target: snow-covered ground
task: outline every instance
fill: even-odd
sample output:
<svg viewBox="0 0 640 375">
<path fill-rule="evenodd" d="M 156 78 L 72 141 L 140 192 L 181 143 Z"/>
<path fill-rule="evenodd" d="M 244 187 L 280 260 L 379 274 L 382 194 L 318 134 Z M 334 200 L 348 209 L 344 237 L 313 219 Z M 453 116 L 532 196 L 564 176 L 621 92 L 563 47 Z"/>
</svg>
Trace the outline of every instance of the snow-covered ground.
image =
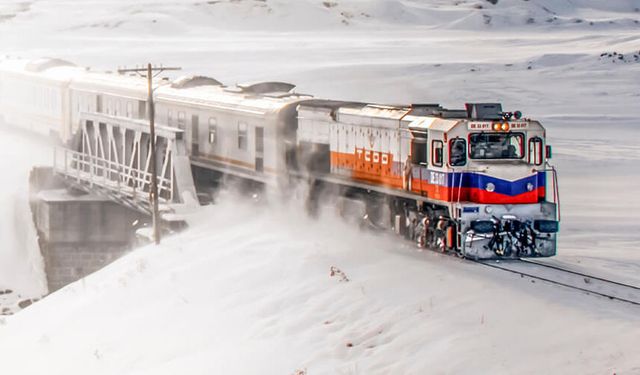
<svg viewBox="0 0 640 375">
<path fill-rule="evenodd" d="M 639 321 L 637 308 L 504 274 L 471 263 L 429 252 L 418 252 L 411 246 L 399 244 L 396 238 L 359 233 L 330 216 L 318 221 L 308 218 L 297 208 L 258 207 L 222 198 L 222 204 L 208 207 L 187 234 L 168 239 L 162 247 L 144 247 L 105 269 L 50 296 L 9 319 L 0 328 L 1 364 L 25 374 L 47 373 L 136 374 L 290 374 L 306 368 L 308 374 L 541 373 L 637 373 Z M 342 271 L 350 281 L 329 274 L 332 265 Z"/>
<path fill-rule="evenodd" d="M 3 176 L 3 182 L 0 186 L 0 314 L 13 312 L 19 310 L 18 303 L 32 299 L 38 299 L 47 292 L 46 278 L 44 273 L 42 257 L 39 250 L 37 236 L 28 202 L 29 171 L 35 165 L 49 164 L 50 158 L 50 146 L 43 142 L 28 140 L 25 134 L 8 131 L 4 128 L 0 128 L 0 170 Z"/>
<path fill-rule="evenodd" d="M 436 373 L 640 373 L 638 309 L 505 275 L 433 253 L 420 253 L 394 239 L 359 233 L 329 216 L 313 222 L 294 207 L 246 207 L 229 198 L 203 212 L 199 224 L 158 248 L 143 248 L 102 271 L 51 296 L 15 316 L 0 320 L 0 365 L 19 373 L 193 373 L 290 374 L 306 368 L 309 374 Z M 127 1 L 43 1 L 0 2 L 0 54 L 59 57 L 101 69 L 152 62 L 183 66 L 185 72 L 211 75 L 227 84 L 256 80 L 284 80 L 298 84 L 298 90 L 322 97 L 393 103 L 437 102 L 455 108 L 468 101 L 497 101 L 544 121 L 561 178 L 562 228 L 558 257 L 552 260 L 606 276 L 640 284 L 640 201 L 638 194 L 640 153 L 640 0 L 554 0 L 458 0 L 335 0 L 249 0 L 197 2 L 161 1 L 134 3 Z M 352 281 L 346 283 L 328 275 L 331 265 L 342 269 Z M 2 191 L 2 200 L 15 201 L 10 192 Z M 1 218 L 12 218 L 3 203 Z"/>
</svg>

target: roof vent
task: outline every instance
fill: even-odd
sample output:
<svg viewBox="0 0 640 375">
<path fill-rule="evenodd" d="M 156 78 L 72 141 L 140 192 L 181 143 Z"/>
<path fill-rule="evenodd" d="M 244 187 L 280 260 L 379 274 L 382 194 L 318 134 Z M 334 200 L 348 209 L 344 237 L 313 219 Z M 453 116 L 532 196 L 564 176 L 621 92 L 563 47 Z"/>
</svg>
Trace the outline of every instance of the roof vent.
<svg viewBox="0 0 640 375">
<path fill-rule="evenodd" d="M 260 94 L 277 93 L 290 93 L 296 86 L 292 84 L 284 82 L 260 82 L 256 83 L 239 84 L 237 85 L 243 93 L 248 93 L 260 95 Z"/>
<path fill-rule="evenodd" d="M 498 120 L 502 119 L 502 107 L 500 103 L 466 103 L 465 105 L 468 118 L 482 120 Z"/>
<path fill-rule="evenodd" d="M 171 85 L 172 88 L 183 89 L 196 87 L 207 86 L 223 86 L 223 84 L 217 80 L 213 78 L 204 76 L 184 76 L 175 80 Z"/>
</svg>

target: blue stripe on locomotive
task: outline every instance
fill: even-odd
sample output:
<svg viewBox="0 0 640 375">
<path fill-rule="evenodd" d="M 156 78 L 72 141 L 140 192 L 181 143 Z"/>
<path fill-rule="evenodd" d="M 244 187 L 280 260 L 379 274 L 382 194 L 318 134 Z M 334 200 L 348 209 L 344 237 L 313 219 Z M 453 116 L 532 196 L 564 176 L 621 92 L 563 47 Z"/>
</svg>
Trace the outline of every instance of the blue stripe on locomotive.
<svg viewBox="0 0 640 375">
<path fill-rule="evenodd" d="M 423 167 L 413 167 L 413 178 L 418 178 L 422 177 L 422 180 L 428 183 L 435 184 L 451 188 L 455 188 L 459 187 L 466 188 L 471 188 L 486 189 L 487 184 L 491 183 L 495 186 L 494 193 L 510 196 L 515 196 L 529 192 L 526 185 L 533 184 L 533 190 L 546 186 L 546 172 L 537 172 L 531 175 L 515 181 L 511 181 L 473 172 L 458 172 L 450 173 L 431 170 Z"/>
</svg>

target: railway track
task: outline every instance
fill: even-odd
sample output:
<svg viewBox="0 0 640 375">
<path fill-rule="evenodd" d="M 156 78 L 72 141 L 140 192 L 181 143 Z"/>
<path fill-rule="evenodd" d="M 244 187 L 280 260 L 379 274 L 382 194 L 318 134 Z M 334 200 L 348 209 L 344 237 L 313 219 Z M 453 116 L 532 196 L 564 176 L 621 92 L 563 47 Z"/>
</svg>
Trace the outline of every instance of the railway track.
<svg viewBox="0 0 640 375">
<path fill-rule="evenodd" d="M 533 279 L 544 281 L 553 284 L 618 301 L 640 306 L 640 287 L 611 280 L 575 271 L 529 259 L 516 259 L 512 260 L 471 260 L 474 262 L 489 267 L 516 274 Z"/>
</svg>

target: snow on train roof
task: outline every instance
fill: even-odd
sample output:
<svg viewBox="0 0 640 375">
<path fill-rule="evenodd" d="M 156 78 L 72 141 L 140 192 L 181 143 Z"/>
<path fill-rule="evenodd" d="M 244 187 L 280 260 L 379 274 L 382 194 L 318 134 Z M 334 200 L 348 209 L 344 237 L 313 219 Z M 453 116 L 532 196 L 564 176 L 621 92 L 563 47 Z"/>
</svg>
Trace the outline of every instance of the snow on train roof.
<svg viewBox="0 0 640 375">
<path fill-rule="evenodd" d="M 107 88 L 124 92 L 134 92 L 141 96 L 147 96 L 147 81 L 144 77 L 134 74 L 127 75 L 108 71 L 92 71 L 88 69 L 84 75 L 74 80 L 71 85 L 74 88 L 95 90 Z M 159 79 L 154 79 L 154 85 L 160 85 L 169 82 Z"/>
<path fill-rule="evenodd" d="M 295 85 L 284 82 L 256 82 L 245 84 L 241 84 L 231 88 L 223 86 L 219 81 L 209 77 L 199 76 L 181 77 L 173 81 L 163 78 L 154 79 L 154 85 L 157 89 L 156 96 L 160 102 L 164 99 L 189 105 L 208 106 L 221 108 L 238 109 L 258 113 L 277 110 L 288 104 L 312 98 L 310 95 L 298 94 L 294 92 Z M 102 71 L 93 71 L 88 68 L 78 67 L 64 60 L 47 58 L 32 60 L 16 58 L 5 58 L 0 61 L 0 71 L 10 72 L 60 81 L 70 81 L 71 88 L 84 90 L 133 96 L 144 100 L 147 95 L 147 80 L 143 77 L 136 74 L 124 74 L 116 72 Z"/>
<path fill-rule="evenodd" d="M 429 116 L 421 116 L 415 118 L 409 125 L 409 129 L 430 130 L 435 130 L 444 132 L 448 132 L 461 122 L 464 119 L 445 119 L 437 117 Z"/>
<path fill-rule="evenodd" d="M 341 107 L 338 112 L 343 115 L 374 118 L 401 122 L 412 129 L 425 130 L 429 129 L 447 132 L 466 118 L 459 117 L 445 118 L 441 116 L 443 112 L 458 114 L 459 111 L 453 111 L 447 110 L 437 105 L 392 106 L 386 105 L 369 104 L 359 107 L 355 106 L 347 107 Z M 440 113 L 441 115 L 435 115 L 430 113 Z"/>
<path fill-rule="evenodd" d="M 18 58 L 5 58 L 0 61 L 0 71 L 2 71 L 36 77 L 42 77 L 58 81 L 68 81 L 84 73 L 84 69 L 64 60 L 58 59 L 45 58 L 33 60 Z"/>
<path fill-rule="evenodd" d="M 266 88 L 271 87 L 276 90 L 288 87 L 292 90 L 294 86 L 286 83 L 284 87 L 278 83 L 274 86 L 274 82 L 261 82 L 256 83 L 241 85 L 231 88 L 220 86 L 200 86 L 185 88 L 176 88 L 169 85 L 161 87 L 157 91 L 157 97 L 159 101 L 168 100 L 175 102 L 181 102 L 188 105 L 195 105 L 208 106 L 226 109 L 238 109 L 245 110 L 250 112 L 261 113 L 278 110 L 289 104 L 312 98 L 312 96 L 293 92 L 282 92 L 280 91 L 272 92 Z M 256 85 L 261 85 L 258 89 Z"/>
<path fill-rule="evenodd" d="M 392 106 L 372 104 L 368 104 L 363 107 L 343 107 L 338 110 L 340 114 L 359 116 L 371 117 L 400 120 L 407 116 L 411 110 L 410 108 L 396 106 Z"/>
</svg>

